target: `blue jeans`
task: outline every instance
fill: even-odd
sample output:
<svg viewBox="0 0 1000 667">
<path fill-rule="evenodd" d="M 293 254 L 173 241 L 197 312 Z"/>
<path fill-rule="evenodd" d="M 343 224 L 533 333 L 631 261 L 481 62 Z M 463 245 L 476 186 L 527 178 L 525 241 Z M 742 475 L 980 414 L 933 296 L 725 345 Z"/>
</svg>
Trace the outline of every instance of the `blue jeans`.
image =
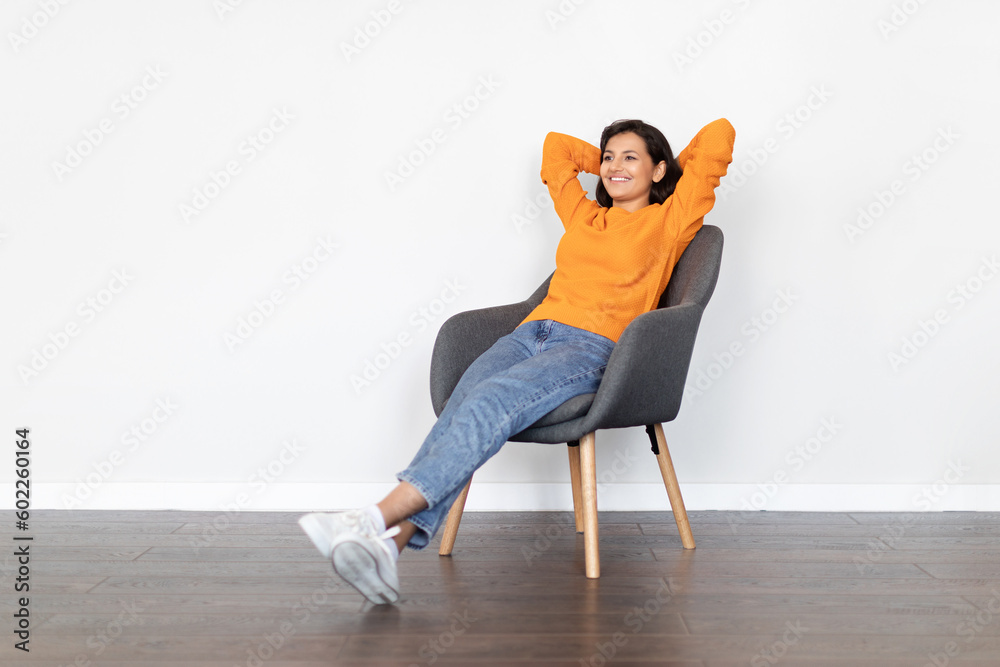
<svg viewBox="0 0 1000 667">
<path fill-rule="evenodd" d="M 441 414 L 409 466 L 397 475 L 398 480 L 412 484 L 428 502 L 429 507 L 410 517 L 418 531 L 407 545 L 417 550 L 427 546 L 446 517 L 456 498 L 477 469 L 500 450 L 510 437 L 524 430 L 546 414 L 574 396 L 596 392 L 615 342 L 607 337 L 551 320 L 538 320 L 524 323 L 498 341 L 471 364 L 460 379 Z"/>
</svg>

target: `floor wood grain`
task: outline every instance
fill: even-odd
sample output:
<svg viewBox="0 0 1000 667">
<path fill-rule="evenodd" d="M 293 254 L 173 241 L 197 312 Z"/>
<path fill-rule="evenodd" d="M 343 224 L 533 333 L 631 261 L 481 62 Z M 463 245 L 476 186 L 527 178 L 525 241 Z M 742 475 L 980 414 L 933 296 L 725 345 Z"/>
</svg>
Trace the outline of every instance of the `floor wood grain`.
<svg viewBox="0 0 1000 667">
<path fill-rule="evenodd" d="M 1000 665 L 1000 513 L 690 512 L 698 549 L 683 550 L 670 512 L 601 513 L 602 578 L 585 579 L 583 541 L 573 528 L 570 512 L 466 513 L 452 558 L 437 556 L 436 545 L 400 556 L 401 600 L 392 607 L 373 607 L 337 578 L 297 527 L 298 512 L 243 512 L 46 510 L 33 513 L 31 527 L 30 655 L 13 649 L 12 620 L 20 596 L 12 591 L 18 565 L 9 548 L 0 560 L 0 614 L 6 618 L 0 660 L 3 667 L 89 665 L 180 667 L 317 667 L 321 665 L 543 665 L 554 667 L 614 665 L 721 666 L 735 665 L 844 666 Z M 0 535 L 10 545 L 13 534 L 5 526 Z"/>
</svg>

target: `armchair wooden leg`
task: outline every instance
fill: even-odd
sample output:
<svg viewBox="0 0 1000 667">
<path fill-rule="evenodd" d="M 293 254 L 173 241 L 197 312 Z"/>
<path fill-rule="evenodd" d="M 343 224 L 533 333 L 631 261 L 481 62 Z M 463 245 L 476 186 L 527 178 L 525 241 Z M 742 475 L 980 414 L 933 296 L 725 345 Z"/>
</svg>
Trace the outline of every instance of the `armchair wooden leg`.
<svg viewBox="0 0 1000 667">
<path fill-rule="evenodd" d="M 446 556 L 450 556 L 453 549 L 459 527 L 464 510 L 465 503 L 471 486 L 472 479 L 471 478 L 453 504 L 449 512 L 442 538 L 439 551 L 439 555 Z"/>
<path fill-rule="evenodd" d="M 684 503 L 674 469 L 661 423 L 653 424 L 659 452 L 656 457 L 683 545 L 684 549 L 695 549 L 695 543 L 688 519 Z"/>
<path fill-rule="evenodd" d="M 585 572 L 587 578 L 595 579 L 600 577 L 597 505 L 595 434 L 591 431 L 580 440 L 579 451 L 581 470 L 581 479 L 584 527 L 585 557 Z"/>
<path fill-rule="evenodd" d="M 579 443 L 574 446 L 568 446 L 569 461 L 575 524 L 576 533 L 584 533 L 583 514 L 583 504 L 581 484 L 580 449 Z"/>
</svg>

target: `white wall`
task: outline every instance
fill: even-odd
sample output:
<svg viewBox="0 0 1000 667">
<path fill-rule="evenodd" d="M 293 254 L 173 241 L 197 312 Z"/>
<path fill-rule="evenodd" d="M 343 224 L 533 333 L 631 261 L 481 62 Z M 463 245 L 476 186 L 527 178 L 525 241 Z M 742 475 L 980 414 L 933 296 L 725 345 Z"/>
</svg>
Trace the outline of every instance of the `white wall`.
<svg viewBox="0 0 1000 667">
<path fill-rule="evenodd" d="M 28 0 L 2 4 L 2 59 L 0 250 L 3 430 L 31 427 L 33 507 L 255 509 L 346 507 L 376 500 L 405 466 L 433 423 L 428 387 L 429 358 L 437 328 L 456 311 L 522 300 L 551 271 L 561 228 L 538 176 L 543 135 L 553 129 L 596 141 L 609 120 L 636 116 L 661 127 L 678 152 L 704 123 L 724 115 L 737 127 L 736 158 L 708 221 L 727 234 L 722 274 L 702 324 L 682 413 L 666 429 L 689 508 L 1000 510 L 1000 428 L 993 412 L 1000 397 L 998 230 L 995 202 L 1000 5 L 992 2 L 597 2 L 322 2 L 204 1 L 59 3 Z M 470 508 L 568 508 L 565 448 L 513 443 L 478 472 Z M 602 509 L 665 508 L 667 504 L 643 429 L 598 434 Z M 407 343 L 369 385 L 357 390 L 351 380 L 402 335 Z M 0 465 L 1 506 L 13 506 L 14 463 Z M 422 162 L 394 187 L 385 178 L 412 154 Z M 238 346 L 226 342 L 250 316 L 259 326 Z M 346 55 L 342 46 L 375 29 L 364 47 Z M 858 225 L 859 209 L 872 210 L 872 221 Z"/>
</svg>

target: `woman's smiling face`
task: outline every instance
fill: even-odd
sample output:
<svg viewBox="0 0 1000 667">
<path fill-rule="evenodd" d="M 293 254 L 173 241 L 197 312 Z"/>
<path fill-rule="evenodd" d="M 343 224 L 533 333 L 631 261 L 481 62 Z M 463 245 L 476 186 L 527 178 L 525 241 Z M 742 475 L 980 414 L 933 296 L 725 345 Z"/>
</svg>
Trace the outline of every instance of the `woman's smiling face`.
<svg viewBox="0 0 1000 667">
<path fill-rule="evenodd" d="M 665 172 L 665 162 L 654 165 L 642 138 L 633 132 L 622 132 L 608 139 L 602 158 L 600 173 L 603 184 L 615 206 L 630 211 L 635 211 L 649 205 L 649 195 L 652 183 L 661 179 Z"/>
</svg>

